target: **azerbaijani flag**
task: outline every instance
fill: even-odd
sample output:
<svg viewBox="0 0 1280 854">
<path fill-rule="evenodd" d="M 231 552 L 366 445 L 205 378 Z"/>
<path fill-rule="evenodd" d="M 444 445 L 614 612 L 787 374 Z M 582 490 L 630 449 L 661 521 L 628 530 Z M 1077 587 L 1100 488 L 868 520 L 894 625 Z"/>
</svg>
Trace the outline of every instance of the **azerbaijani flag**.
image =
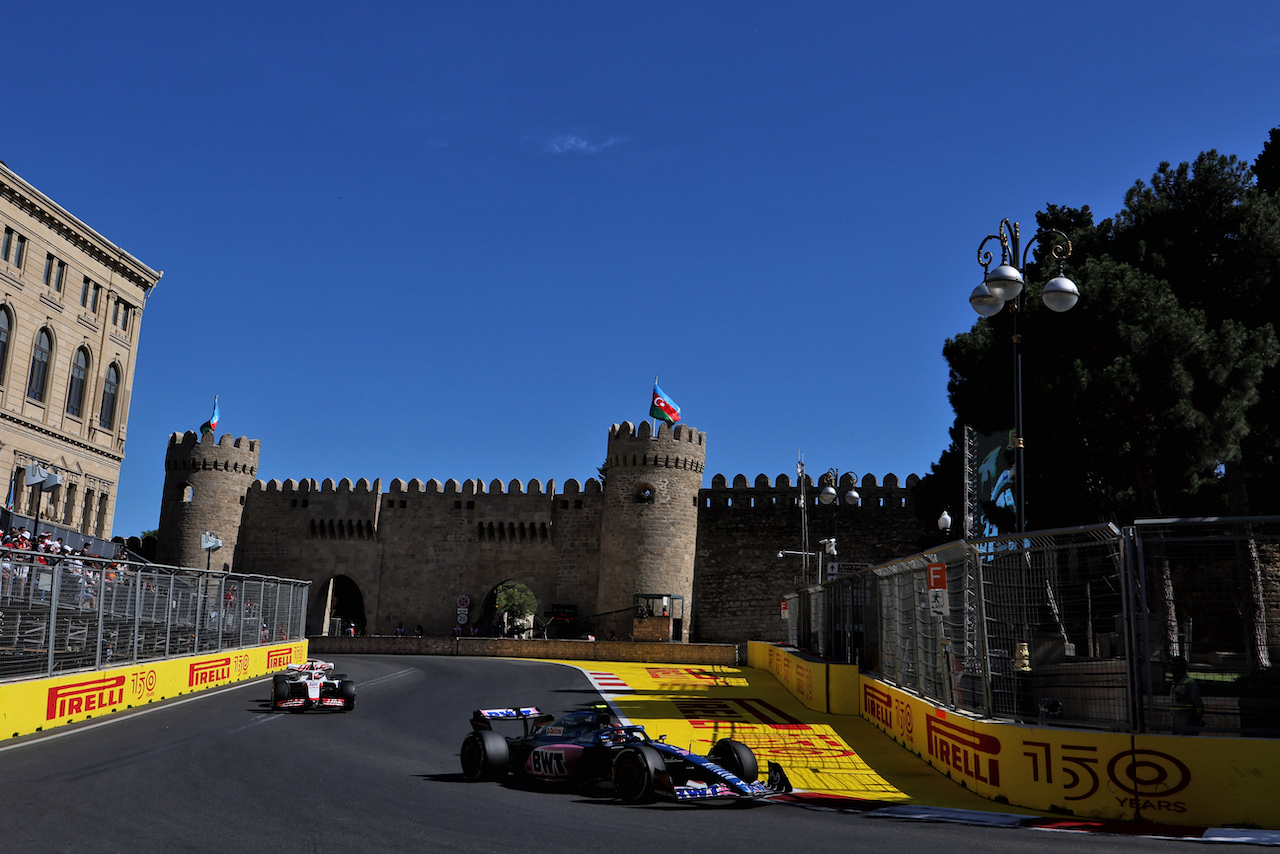
<svg viewBox="0 0 1280 854">
<path fill-rule="evenodd" d="M 215 403 L 212 415 L 209 420 L 202 424 L 200 427 L 201 436 L 212 433 L 216 430 L 219 420 L 219 414 L 218 397 L 215 395 Z"/>
<path fill-rule="evenodd" d="M 663 420 L 673 425 L 680 420 L 680 407 L 671 400 L 659 387 L 655 381 L 650 412 L 650 417 Z"/>
</svg>

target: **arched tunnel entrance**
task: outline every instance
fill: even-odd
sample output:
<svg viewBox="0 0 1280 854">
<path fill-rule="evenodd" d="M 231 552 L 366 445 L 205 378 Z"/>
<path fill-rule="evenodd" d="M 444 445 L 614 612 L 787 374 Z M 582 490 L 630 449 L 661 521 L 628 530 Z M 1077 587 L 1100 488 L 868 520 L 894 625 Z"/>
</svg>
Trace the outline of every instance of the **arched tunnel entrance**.
<svg viewBox="0 0 1280 854">
<path fill-rule="evenodd" d="M 498 584 L 485 598 L 477 624 L 479 634 L 498 637 L 541 637 L 542 622 L 538 618 L 538 604 L 536 596 L 525 584 L 514 580 L 508 580 Z"/>
<path fill-rule="evenodd" d="M 308 634 L 340 635 L 353 633 L 359 635 L 365 634 L 367 621 L 363 596 L 357 583 L 346 575 L 335 575 L 327 582 L 319 586 L 308 620 Z M 328 626 L 324 625 L 327 604 Z"/>
</svg>

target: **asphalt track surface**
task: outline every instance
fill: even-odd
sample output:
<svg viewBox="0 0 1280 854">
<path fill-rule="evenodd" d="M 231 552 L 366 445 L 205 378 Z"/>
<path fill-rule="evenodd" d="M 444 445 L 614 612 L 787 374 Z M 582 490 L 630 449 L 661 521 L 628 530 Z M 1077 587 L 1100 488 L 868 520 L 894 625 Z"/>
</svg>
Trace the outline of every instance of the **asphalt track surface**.
<svg viewBox="0 0 1280 854">
<path fill-rule="evenodd" d="M 578 668 L 555 663 L 454 657 L 350 656 L 336 661 L 359 685 L 357 709 L 350 713 L 270 713 L 268 679 L 211 691 L 0 744 L 4 807 L 0 824 L 0 852 L 20 852 L 492 852 L 620 852 L 751 851 L 980 851 L 989 852 L 1164 851 L 1198 844 L 1190 841 L 907 820 L 874 812 L 818 810 L 780 803 L 624 806 L 605 794 L 464 781 L 457 754 L 474 708 L 529 705 L 557 714 L 600 700 L 595 683 Z M 840 734 L 903 804 L 929 804 L 934 788 L 885 737 L 868 727 Z M 656 710 L 659 705 L 621 691 L 615 702 L 631 711 Z M 682 722 L 627 715 L 640 723 L 677 731 Z M 723 685 L 696 685 L 712 702 Z M 731 669 L 718 669 L 724 680 L 737 678 Z M 1257 847 L 1227 844 L 1225 848 L 1256 851 Z M 789 715 L 800 710 L 770 703 Z"/>
</svg>

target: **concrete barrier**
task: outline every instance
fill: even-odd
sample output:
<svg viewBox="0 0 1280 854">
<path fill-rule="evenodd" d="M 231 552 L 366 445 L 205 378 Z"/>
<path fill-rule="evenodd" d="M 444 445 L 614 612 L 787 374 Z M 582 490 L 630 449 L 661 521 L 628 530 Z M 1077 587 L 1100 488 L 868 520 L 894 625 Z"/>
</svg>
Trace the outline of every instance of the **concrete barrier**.
<svg viewBox="0 0 1280 854">
<path fill-rule="evenodd" d="M 1188 826 L 1247 826 L 1280 830 L 1275 794 L 1280 787 L 1280 739 L 1134 734 L 1036 726 L 983 718 L 942 708 L 915 695 L 862 674 L 849 680 L 845 667 L 770 644 L 750 642 L 748 664 L 772 672 L 791 693 L 812 710 L 861 716 L 941 774 L 993 802 L 1083 818 Z"/>
<path fill-rule="evenodd" d="M 303 640 L 258 647 L 237 649 L 182 658 L 143 662 L 49 678 L 0 683 L 0 740 L 21 736 L 186 694 L 253 679 L 283 670 L 290 663 L 301 663 L 308 657 L 308 642 Z"/>
<path fill-rule="evenodd" d="M 739 647 L 732 644 L 697 644 L 618 641 L 519 639 L 475 637 L 448 638 L 430 637 L 368 636 L 356 637 L 310 637 L 311 653 L 322 656 L 358 654 L 448 655 L 590 661 L 618 661 L 652 663 L 717 665 L 734 666 L 739 663 Z"/>
</svg>

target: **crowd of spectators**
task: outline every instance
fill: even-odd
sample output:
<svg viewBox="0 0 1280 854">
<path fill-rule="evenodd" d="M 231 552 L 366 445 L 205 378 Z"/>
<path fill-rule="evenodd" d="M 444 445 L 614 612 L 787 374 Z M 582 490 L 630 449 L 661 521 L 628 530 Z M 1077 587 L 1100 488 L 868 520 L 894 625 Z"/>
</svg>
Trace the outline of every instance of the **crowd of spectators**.
<svg viewBox="0 0 1280 854">
<path fill-rule="evenodd" d="M 113 580 L 118 568 L 115 564 L 104 564 L 86 540 L 79 549 L 67 544 L 61 536 L 56 538 L 49 532 L 44 532 L 35 537 L 24 527 L 12 527 L 0 537 L 0 594 L 8 598 L 47 597 L 49 592 L 47 584 L 41 586 L 32 575 L 32 569 L 38 571 L 40 566 L 59 567 L 69 571 L 69 579 L 78 587 L 78 604 L 82 607 L 91 608 L 96 605 L 95 599 L 100 573 L 107 572 L 109 580 Z M 35 589 L 28 587 L 30 582 L 37 582 Z"/>
</svg>

